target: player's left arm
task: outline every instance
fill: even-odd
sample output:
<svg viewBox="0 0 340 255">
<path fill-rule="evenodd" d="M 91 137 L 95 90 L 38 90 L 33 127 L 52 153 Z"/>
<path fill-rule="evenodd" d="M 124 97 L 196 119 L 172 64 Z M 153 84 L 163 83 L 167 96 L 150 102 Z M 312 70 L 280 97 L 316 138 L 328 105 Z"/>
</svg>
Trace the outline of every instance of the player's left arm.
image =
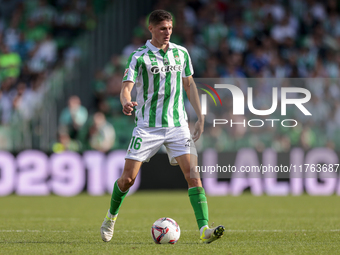
<svg viewBox="0 0 340 255">
<path fill-rule="evenodd" d="M 189 100 L 194 109 L 196 114 L 198 118 L 197 122 L 195 124 L 194 132 L 193 137 L 192 137 L 195 142 L 199 139 L 204 130 L 204 115 L 202 115 L 201 110 L 201 106 L 200 102 L 196 85 L 192 76 L 187 76 L 189 77 L 183 77 L 183 86 Z"/>
</svg>

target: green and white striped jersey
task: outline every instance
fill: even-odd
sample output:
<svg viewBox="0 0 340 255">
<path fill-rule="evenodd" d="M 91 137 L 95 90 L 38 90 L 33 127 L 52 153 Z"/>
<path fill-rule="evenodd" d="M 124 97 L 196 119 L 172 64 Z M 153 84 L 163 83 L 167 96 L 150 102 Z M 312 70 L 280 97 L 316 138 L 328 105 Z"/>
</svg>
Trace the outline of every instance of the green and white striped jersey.
<svg viewBox="0 0 340 255">
<path fill-rule="evenodd" d="M 187 125 L 187 117 L 184 106 L 182 87 L 182 77 L 187 77 L 193 75 L 193 69 L 188 51 L 183 47 L 169 42 L 169 47 L 166 53 L 162 50 L 157 48 L 147 41 L 145 46 L 141 47 L 130 55 L 122 81 L 130 81 L 134 82 L 137 90 L 137 96 L 136 100 L 138 104 L 135 113 L 137 126 L 146 127 L 173 127 Z"/>
</svg>

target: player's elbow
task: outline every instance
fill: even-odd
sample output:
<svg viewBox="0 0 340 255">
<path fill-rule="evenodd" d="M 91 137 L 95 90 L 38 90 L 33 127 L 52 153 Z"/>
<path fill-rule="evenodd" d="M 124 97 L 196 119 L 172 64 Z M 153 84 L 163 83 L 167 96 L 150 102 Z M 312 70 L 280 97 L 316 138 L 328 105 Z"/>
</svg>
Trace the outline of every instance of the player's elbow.
<svg viewBox="0 0 340 255">
<path fill-rule="evenodd" d="M 183 87 L 187 94 L 191 93 L 190 92 L 190 88 L 191 76 L 184 78 L 183 79 Z"/>
</svg>

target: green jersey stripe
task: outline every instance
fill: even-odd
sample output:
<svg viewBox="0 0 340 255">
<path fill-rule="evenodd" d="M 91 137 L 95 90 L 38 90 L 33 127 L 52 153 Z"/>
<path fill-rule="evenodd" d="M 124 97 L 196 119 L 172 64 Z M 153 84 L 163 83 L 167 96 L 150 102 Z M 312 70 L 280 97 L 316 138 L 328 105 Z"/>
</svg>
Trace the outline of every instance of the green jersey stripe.
<svg viewBox="0 0 340 255">
<path fill-rule="evenodd" d="M 164 86 L 165 86 L 164 91 L 164 97 L 162 113 L 162 127 L 168 127 L 168 108 L 170 99 L 171 87 L 171 72 L 167 72 L 166 74 L 166 78 Z M 170 63 L 167 54 L 165 54 L 164 58 L 168 64 Z"/>
<path fill-rule="evenodd" d="M 179 49 L 183 52 L 185 59 L 185 70 L 184 68 L 185 74 L 186 76 L 190 76 L 191 74 L 190 66 L 189 57 L 187 52 L 181 49 Z"/>
<path fill-rule="evenodd" d="M 142 58 L 138 58 L 137 61 L 134 72 L 133 81 L 136 82 L 136 79 L 138 74 L 138 70 L 140 66 L 141 62 L 140 59 Z"/>
<path fill-rule="evenodd" d="M 155 127 L 156 125 L 156 114 L 158 97 L 160 82 L 160 74 L 158 73 L 153 75 L 154 81 L 154 92 L 152 96 L 151 103 L 151 105 L 149 115 L 149 127 Z M 156 56 L 155 56 L 153 52 L 149 50 L 148 53 L 150 60 L 152 66 L 156 66 L 158 65 Z"/>
<path fill-rule="evenodd" d="M 176 75 L 176 89 L 174 102 L 173 113 L 174 126 L 180 126 L 179 117 L 179 97 L 181 90 L 181 72 L 177 72 Z M 173 53 L 176 63 L 180 65 L 181 63 L 179 56 L 178 50 L 176 47 L 174 50 L 173 48 Z"/>
<path fill-rule="evenodd" d="M 145 64 L 144 57 L 143 59 L 144 54 L 141 59 L 142 59 L 141 63 L 142 67 L 142 71 L 143 85 L 143 95 L 144 103 L 142 109 L 142 114 L 144 120 L 144 118 L 145 104 L 147 100 L 148 96 L 149 81 L 147 68 Z"/>
</svg>

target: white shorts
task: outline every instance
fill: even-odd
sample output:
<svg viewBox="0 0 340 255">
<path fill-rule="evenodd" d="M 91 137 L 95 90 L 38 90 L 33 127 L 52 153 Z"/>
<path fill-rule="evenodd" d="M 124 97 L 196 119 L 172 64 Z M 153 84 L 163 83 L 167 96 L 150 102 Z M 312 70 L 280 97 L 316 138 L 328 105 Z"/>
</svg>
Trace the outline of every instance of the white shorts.
<svg viewBox="0 0 340 255">
<path fill-rule="evenodd" d="M 197 156 L 197 152 L 189 130 L 188 125 L 183 127 L 135 127 L 133 131 L 132 137 L 127 152 L 125 159 L 131 159 L 143 162 L 148 162 L 152 156 L 154 156 L 163 144 L 165 146 L 168 154 L 170 164 L 173 165 L 178 165 L 178 164 L 175 158 L 182 155 L 187 154 L 192 154 Z"/>
</svg>

